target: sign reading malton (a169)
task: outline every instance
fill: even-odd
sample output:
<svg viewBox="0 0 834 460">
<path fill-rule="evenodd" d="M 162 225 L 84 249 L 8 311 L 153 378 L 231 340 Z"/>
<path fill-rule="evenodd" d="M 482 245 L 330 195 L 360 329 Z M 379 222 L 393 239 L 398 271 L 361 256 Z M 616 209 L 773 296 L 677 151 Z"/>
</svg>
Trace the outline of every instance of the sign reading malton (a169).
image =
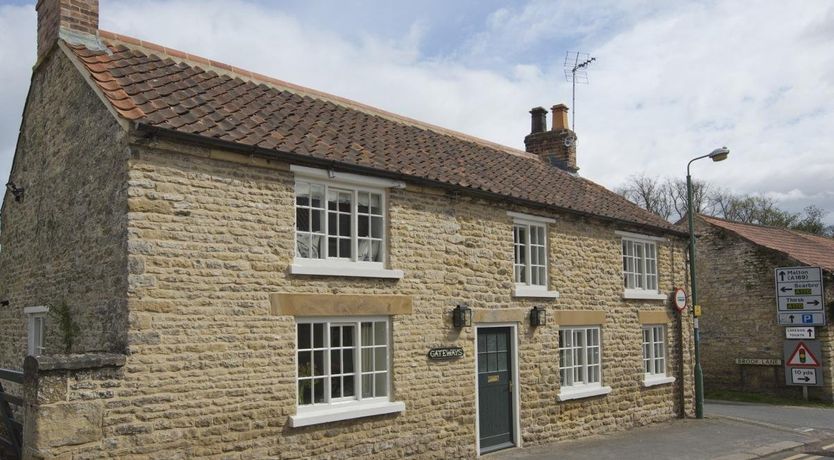
<svg viewBox="0 0 834 460">
<path fill-rule="evenodd" d="M 820 267 L 781 267 L 775 269 L 776 293 L 779 324 L 789 326 L 825 326 L 825 315 L 822 273 Z"/>
</svg>

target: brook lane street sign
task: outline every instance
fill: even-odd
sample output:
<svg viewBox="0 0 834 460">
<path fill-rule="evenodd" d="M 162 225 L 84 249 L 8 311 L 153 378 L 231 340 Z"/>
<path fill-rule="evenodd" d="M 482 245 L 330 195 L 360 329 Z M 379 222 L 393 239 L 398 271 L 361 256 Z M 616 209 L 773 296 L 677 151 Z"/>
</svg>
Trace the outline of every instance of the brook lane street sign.
<svg viewBox="0 0 834 460">
<path fill-rule="evenodd" d="M 823 382 L 821 369 L 822 363 L 821 345 L 819 341 L 815 340 L 801 340 L 797 341 L 786 341 L 783 348 L 784 354 L 786 385 L 821 386 Z"/>
<path fill-rule="evenodd" d="M 820 267 L 781 267 L 775 269 L 777 306 L 779 325 L 825 326 L 825 315 L 822 274 Z"/>
<path fill-rule="evenodd" d="M 786 327 L 785 330 L 786 339 L 794 340 L 805 339 L 815 339 L 815 327 Z"/>
</svg>

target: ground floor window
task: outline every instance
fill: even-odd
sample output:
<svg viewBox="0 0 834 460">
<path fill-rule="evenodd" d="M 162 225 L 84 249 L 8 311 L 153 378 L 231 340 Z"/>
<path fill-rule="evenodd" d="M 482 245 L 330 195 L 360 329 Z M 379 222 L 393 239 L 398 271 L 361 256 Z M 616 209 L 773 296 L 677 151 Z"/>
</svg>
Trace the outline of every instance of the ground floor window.
<svg viewBox="0 0 834 460">
<path fill-rule="evenodd" d="M 644 325 L 642 329 L 643 364 L 644 380 L 644 385 L 649 386 L 673 382 L 675 378 L 667 376 L 666 369 L 666 327 L 663 325 Z"/>
<path fill-rule="evenodd" d="M 390 390 L 390 357 L 389 320 L 385 318 L 329 318 L 324 319 L 298 320 L 297 325 L 297 388 L 299 413 L 308 409 L 323 409 L 371 401 L 387 400 Z"/>
<path fill-rule="evenodd" d="M 559 334 L 560 356 L 560 391 L 557 397 L 559 401 L 605 395 L 611 392 L 611 388 L 602 384 L 602 365 L 601 330 L 600 326 L 581 326 L 579 327 L 565 327 L 561 329 Z"/>
</svg>

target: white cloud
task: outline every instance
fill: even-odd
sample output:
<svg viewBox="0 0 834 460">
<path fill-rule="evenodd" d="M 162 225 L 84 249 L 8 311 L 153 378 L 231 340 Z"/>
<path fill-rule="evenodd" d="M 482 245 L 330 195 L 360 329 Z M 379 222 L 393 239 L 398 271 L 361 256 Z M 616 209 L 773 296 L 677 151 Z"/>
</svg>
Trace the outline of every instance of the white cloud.
<svg viewBox="0 0 834 460">
<path fill-rule="evenodd" d="M 693 174 L 736 192 L 766 194 L 795 209 L 802 209 L 803 199 L 831 211 L 829 221 L 834 224 L 834 195 L 829 191 L 834 180 L 834 113 L 828 101 L 834 100 L 834 53 L 829 52 L 834 33 L 834 4 L 822 1 L 787 2 L 761 1 L 754 8 L 744 2 L 553 2 L 538 0 L 497 9 L 480 24 L 469 24 L 473 33 L 441 54 L 423 49 L 427 41 L 438 42 L 431 19 L 445 13 L 434 9 L 394 27 L 381 15 L 375 22 L 386 25 L 386 32 L 320 26 L 335 23 L 280 11 L 273 2 L 161 0 L 102 0 L 102 27 L 226 62 L 518 148 L 529 130 L 529 108 L 570 101 L 570 87 L 563 78 L 562 61 L 566 50 L 588 51 L 597 57 L 587 86 L 579 86 L 576 106 L 580 174 L 612 188 L 634 173 L 682 177 L 689 159 L 724 144 L 732 150 L 730 159 L 718 165 L 703 161 L 693 166 Z M 0 173 L 6 177 L 34 54 L 34 7 L 0 7 L 0 55 L 2 59 Z M 306 13 L 340 15 L 341 4 L 329 3 L 327 8 L 311 8 Z M 379 9 L 368 7 L 368 14 L 378 14 Z"/>
</svg>

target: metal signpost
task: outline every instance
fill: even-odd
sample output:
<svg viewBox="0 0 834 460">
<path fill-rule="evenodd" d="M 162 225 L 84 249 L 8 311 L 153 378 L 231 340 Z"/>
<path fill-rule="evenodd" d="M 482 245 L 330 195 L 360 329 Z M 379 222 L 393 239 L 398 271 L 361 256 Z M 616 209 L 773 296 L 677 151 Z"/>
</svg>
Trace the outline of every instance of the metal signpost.
<svg viewBox="0 0 834 460">
<path fill-rule="evenodd" d="M 786 326 L 824 326 L 826 322 L 821 269 L 817 267 L 782 267 L 775 269 L 778 316 L 778 324 Z"/>
<path fill-rule="evenodd" d="M 808 386 L 823 386 L 821 345 L 819 341 L 815 340 L 816 334 L 815 326 L 826 326 L 826 314 L 822 271 L 820 267 L 781 267 L 775 269 L 778 324 L 786 326 L 784 348 L 785 377 L 787 385 L 802 386 L 804 400 L 808 398 Z"/>
</svg>

